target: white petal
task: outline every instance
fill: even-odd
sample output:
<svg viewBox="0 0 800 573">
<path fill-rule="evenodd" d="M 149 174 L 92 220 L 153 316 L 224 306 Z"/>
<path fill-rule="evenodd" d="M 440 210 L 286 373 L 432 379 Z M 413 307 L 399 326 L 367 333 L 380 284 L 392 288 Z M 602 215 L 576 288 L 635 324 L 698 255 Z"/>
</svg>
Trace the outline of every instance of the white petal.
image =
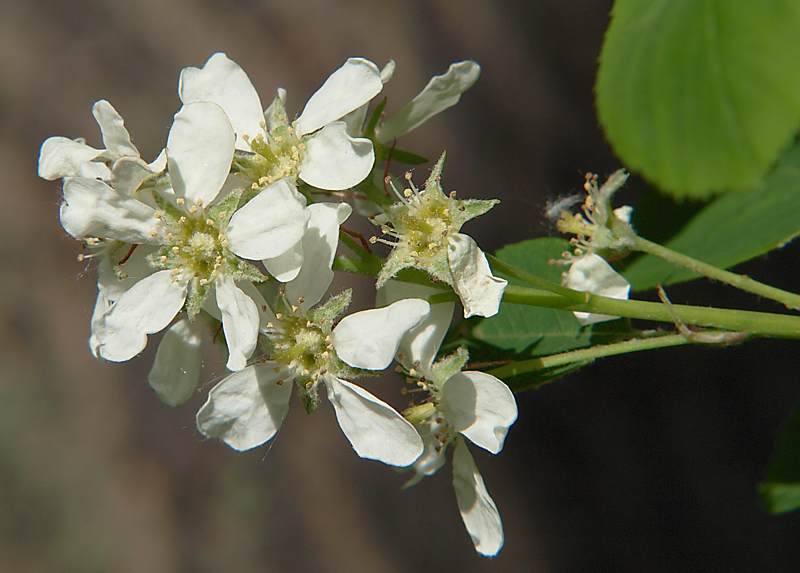
<svg viewBox="0 0 800 573">
<path fill-rule="evenodd" d="M 138 190 L 142 183 L 147 179 L 153 176 L 150 166 L 138 157 L 122 157 L 114 163 L 112 170 L 112 186 L 119 192 L 124 195 L 131 195 Z"/>
<path fill-rule="evenodd" d="M 301 242 L 303 253 L 303 264 L 297 277 L 286 285 L 286 293 L 290 301 L 294 301 L 301 297 L 305 300 L 300 307 L 307 309 L 318 303 L 327 291 L 333 278 L 332 265 L 338 244 L 340 225 L 351 215 L 352 209 L 347 203 L 316 203 L 308 207 L 309 216 L 308 227 Z"/>
<path fill-rule="evenodd" d="M 460 100 L 461 94 L 471 87 L 477 80 L 480 73 L 480 66 L 474 61 L 463 61 L 451 64 L 446 74 L 433 77 L 418 95 L 381 125 L 378 132 L 379 141 L 387 142 L 399 137 L 411 131 L 435 115 L 454 105 Z"/>
<path fill-rule="evenodd" d="M 506 280 L 495 277 L 491 274 L 491 269 L 485 256 L 472 238 L 464 234 L 456 233 L 448 238 L 448 262 L 453 278 L 453 288 L 458 295 L 464 308 L 464 317 L 476 316 L 490 317 L 497 314 L 504 290 L 507 284 Z"/>
<path fill-rule="evenodd" d="M 94 105 L 92 111 L 94 117 L 100 127 L 103 141 L 106 151 L 104 155 L 110 159 L 117 159 L 124 156 L 128 156 L 139 157 L 139 151 L 132 143 L 128 132 L 124 125 L 124 121 L 120 115 L 107 100 L 99 100 Z"/>
<path fill-rule="evenodd" d="M 305 199 L 288 179 L 282 179 L 267 187 L 235 213 L 231 219 L 226 232 L 232 251 L 241 257 L 252 260 L 260 260 L 276 257 L 284 253 L 301 240 L 306 226 Z"/>
<path fill-rule="evenodd" d="M 184 104 L 202 101 L 215 103 L 222 108 L 227 115 L 236 134 L 236 149 L 251 150 L 244 136 L 253 137 L 265 133 L 260 123 L 264 121 L 260 99 L 248 76 L 237 63 L 230 59 L 223 53 L 215 53 L 207 61 L 202 68 L 188 67 L 181 71 L 179 83 L 179 95 Z"/>
<path fill-rule="evenodd" d="M 306 140 L 306 154 L 299 171 L 299 177 L 308 184 L 321 189 L 338 190 L 350 188 L 361 182 L 370 174 L 375 160 L 373 147 L 370 139 L 360 138 L 351 138 L 347 132 L 347 125 L 343 122 L 333 122 Z"/>
<path fill-rule="evenodd" d="M 154 270 L 147 259 L 154 249 L 145 245 L 137 246 L 129 256 L 130 245 L 121 245 L 103 256 L 98 266 L 98 288 L 105 291 L 112 303 L 117 301 L 126 291 L 144 277 L 153 274 Z M 119 276 L 114 268 L 118 266 L 124 274 Z M 126 261 L 119 266 L 119 261 L 124 259 Z"/>
<path fill-rule="evenodd" d="M 105 326 L 105 318 L 106 314 L 111 307 L 112 303 L 107 293 L 98 285 L 98 289 L 96 301 L 90 321 L 90 330 L 89 345 L 91 353 L 95 358 L 99 358 L 99 349 L 101 340 L 98 334 L 102 332 Z"/>
<path fill-rule="evenodd" d="M 91 332 L 89 342 L 90 350 L 95 358 L 99 357 L 99 347 L 105 323 L 106 314 L 117 300 L 129 289 L 141 279 L 153 273 L 153 269 L 147 261 L 147 256 L 152 253 L 152 249 L 142 245 L 138 247 L 128 256 L 129 245 L 122 245 L 122 248 L 113 249 L 111 253 L 106 253 L 100 257 L 100 263 L 98 264 L 97 297 L 91 320 Z M 128 258 L 120 268 L 125 275 L 118 275 L 114 268 L 124 257 Z"/>
<path fill-rule="evenodd" d="M 208 102 L 197 102 L 184 105 L 175 116 L 168 138 L 167 147 L 168 164 L 171 179 L 176 195 L 184 197 L 191 203 L 201 202 L 208 206 L 218 194 L 229 173 L 234 151 L 235 139 L 233 129 L 224 111 L 218 105 Z"/>
<path fill-rule="evenodd" d="M 185 402 L 191 397 L 198 385 L 201 362 L 201 355 L 202 335 L 205 325 L 199 320 L 191 321 L 187 319 L 181 319 L 166 331 L 158 347 L 153 366 L 148 375 L 148 381 L 150 385 L 157 394 L 161 401 L 171 406 L 176 406 Z"/>
<path fill-rule="evenodd" d="M 215 284 L 217 305 L 220 311 L 224 332 L 229 354 L 226 366 L 229 370 L 236 371 L 243 369 L 246 365 L 247 360 L 255 349 L 260 321 L 260 317 L 256 303 L 239 288 L 230 277 L 223 277 L 216 280 Z"/>
<path fill-rule="evenodd" d="M 618 299 L 628 299 L 630 286 L 626 279 L 620 275 L 601 257 L 595 254 L 589 254 L 574 259 L 569 270 L 564 277 L 564 285 L 572 289 Z M 582 312 L 573 312 L 581 324 L 585 325 L 620 318 L 613 316 Z"/>
<path fill-rule="evenodd" d="M 154 209 L 140 201 L 117 191 L 99 180 L 82 178 L 66 178 L 63 189 L 64 199 L 60 209 L 61 224 L 70 235 L 77 239 L 92 237 L 108 238 L 136 244 L 153 242 L 158 224 Z"/>
<path fill-rule="evenodd" d="M 374 370 L 381 370 L 390 365 L 396 353 L 402 338 L 409 330 L 417 325 L 430 312 L 430 305 L 427 301 L 419 299 L 404 299 L 385 307 L 357 312 L 342 319 L 332 331 L 333 343 L 338 356 L 350 366 Z"/>
<path fill-rule="evenodd" d="M 436 434 L 441 430 L 440 424 L 432 423 L 424 423 L 421 427 L 417 427 L 421 438 L 423 442 L 423 451 L 419 458 L 415 461 L 413 466 L 414 476 L 407 481 L 403 486 L 405 488 L 413 486 L 420 482 L 423 478 L 433 475 L 443 466 L 446 461 L 446 448 L 442 447 L 440 442 Z"/>
<path fill-rule="evenodd" d="M 52 181 L 63 177 L 82 177 L 107 179 L 110 173 L 107 167 L 99 161 L 93 161 L 101 155 L 103 151 L 91 147 L 81 142 L 58 136 L 53 136 L 44 141 L 41 147 L 38 164 L 38 174 L 41 178 Z"/>
<path fill-rule="evenodd" d="M 380 461 L 390 465 L 403 467 L 412 464 L 422 452 L 423 448 L 422 442 L 414 427 L 392 408 L 359 386 L 328 374 L 324 379 L 328 392 L 328 399 L 334 407 L 337 420 L 343 432 L 359 457 Z"/>
<path fill-rule="evenodd" d="M 145 348 L 147 341 L 147 335 L 158 332 L 168 325 L 183 306 L 186 296 L 187 282 L 177 282 L 172 279 L 172 270 L 161 270 L 139 281 L 123 294 L 105 317 L 103 330 L 99 335 L 99 354 L 104 359 L 117 362 L 125 361 L 131 359 Z"/>
<path fill-rule="evenodd" d="M 375 64 L 362 58 L 349 58 L 344 65 L 331 74 L 325 82 L 310 98 L 295 125 L 298 137 L 317 130 L 331 122 L 337 120 L 366 103 L 381 91 L 383 84 L 380 77 L 380 72 Z"/>
<path fill-rule="evenodd" d="M 389 83 L 387 82 L 390 81 L 394 74 L 396 66 L 396 62 L 390 59 L 380 71 L 380 78 L 383 84 Z"/>
<path fill-rule="evenodd" d="M 475 371 L 466 371 L 455 375 L 448 379 L 442 387 L 440 408 L 453 428 L 481 447 L 494 454 L 501 450 L 509 427 L 517 420 L 517 407 L 515 399 L 509 387 L 497 378 L 486 373 Z"/>
<path fill-rule="evenodd" d="M 366 120 L 366 115 L 370 104 L 366 104 L 362 106 L 344 116 L 342 120 L 346 125 L 347 133 L 353 137 L 358 137 L 363 134 L 364 125 Z"/>
<path fill-rule="evenodd" d="M 167 167 L 168 162 L 167 157 L 166 149 L 162 149 L 158 156 L 150 163 L 148 164 L 148 168 L 153 174 L 158 174 L 164 171 Z"/>
<path fill-rule="evenodd" d="M 292 382 L 287 372 L 280 369 L 273 362 L 250 366 L 225 378 L 210 391 L 207 401 L 198 412 L 196 418 L 198 430 L 207 437 L 222 439 L 230 447 L 239 451 L 247 450 L 265 443 L 275 436 L 288 411 L 292 387 Z"/>
<path fill-rule="evenodd" d="M 268 259 L 262 261 L 268 272 L 280 282 L 288 282 L 296 278 L 300 271 L 303 261 L 303 252 L 302 241 L 300 241 L 285 252 L 279 256 Z"/>
<path fill-rule="evenodd" d="M 501 519 L 496 506 L 489 494 L 482 478 L 466 445 L 463 440 L 457 439 L 453 457 L 453 484 L 461 517 L 478 553 L 485 556 L 495 556 L 503 546 L 504 537 Z"/>
<path fill-rule="evenodd" d="M 398 349 L 398 361 L 408 368 L 417 363 L 417 369 L 427 376 L 441 344 L 451 323 L 455 304 L 451 302 L 432 304 L 430 313 L 416 326 L 409 331 L 403 338 Z M 377 304 L 381 306 L 400 300 L 410 298 L 424 298 L 444 291 L 422 285 L 390 280 L 377 293 Z"/>
<path fill-rule="evenodd" d="M 277 320 L 274 313 L 267 303 L 260 291 L 251 281 L 242 281 L 239 286 L 244 293 L 255 303 L 259 313 L 259 328 L 264 329 L 269 321 L 274 324 Z M 221 316 L 217 307 L 213 305 L 208 305 L 214 309 L 210 314 L 221 321 Z"/>
</svg>

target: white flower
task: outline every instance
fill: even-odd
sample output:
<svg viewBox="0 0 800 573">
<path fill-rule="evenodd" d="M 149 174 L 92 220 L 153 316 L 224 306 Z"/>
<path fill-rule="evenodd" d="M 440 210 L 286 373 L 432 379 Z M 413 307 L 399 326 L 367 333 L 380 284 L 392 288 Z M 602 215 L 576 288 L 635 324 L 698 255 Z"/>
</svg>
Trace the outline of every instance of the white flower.
<svg viewBox="0 0 800 573">
<path fill-rule="evenodd" d="M 501 452 L 509 428 L 517 418 L 517 407 L 513 394 L 506 384 L 489 374 L 477 371 L 462 371 L 467 359 L 466 353 L 461 351 L 433 362 L 452 318 L 453 304 L 435 304 L 430 314 L 404 337 L 400 344 L 397 359 L 407 370 L 409 379 L 428 392 L 428 399 L 405 410 L 404 414 L 418 429 L 423 439 L 424 451 L 413 467 L 415 475 L 406 485 L 412 485 L 433 474 L 444 465 L 447 446 L 453 445 L 453 485 L 462 519 L 478 553 L 487 556 L 496 555 L 502 547 L 504 538 L 500 515 L 469 452 L 466 440 L 494 454 Z M 409 296 L 424 297 L 436 292 L 426 287 L 390 281 L 378 294 L 382 302 L 403 301 Z"/>
<path fill-rule="evenodd" d="M 407 466 L 417 458 L 422 450 L 421 441 L 414 428 L 389 406 L 361 388 L 344 379 L 359 374 L 353 367 L 379 371 L 390 363 L 403 335 L 428 312 L 429 306 L 424 300 L 408 301 L 394 308 L 359 312 L 345 318 L 333 329 L 333 322 L 349 303 L 349 291 L 315 308 L 334 276 L 318 269 L 330 269 L 338 241 L 338 225 L 343 215 L 349 212 L 344 205 L 316 204 L 308 226 L 316 231 L 304 235 L 306 252 L 313 253 L 297 277 L 286 285 L 281 311 L 270 316 L 263 330 L 267 336 L 268 359 L 229 376 L 212 389 L 206 403 L 197 414 L 198 429 L 206 436 L 219 438 L 236 450 L 247 450 L 274 438 L 287 412 L 292 386 L 296 386 L 309 412 L 317 407 L 319 386 L 324 387 L 343 431 L 358 455 L 392 465 Z"/>
<path fill-rule="evenodd" d="M 267 259 L 283 255 L 304 237 L 307 216 L 305 200 L 288 180 L 279 180 L 237 210 L 241 191 L 235 188 L 236 179 L 228 175 L 234 150 L 234 133 L 226 114 L 215 103 L 200 102 L 184 106 L 177 114 L 169 135 L 167 149 L 172 190 L 151 194 L 158 209 L 138 198 L 122 193 L 99 180 L 69 177 L 65 179 L 61 219 L 62 225 L 75 239 L 100 238 L 153 246 L 149 261 L 156 270 L 128 288 L 102 316 L 95 334 L 99 356 L 112 361 L 128 360 L 144 349 L 148 335 L 164 329 L 185 306 L 191 319 L 198 314 L 206 298 L 213 293 L 229 349 L 228 369 L 241 370 L 255 348 L 259 325 L 259 310 L 253 299 L 242 290 L 249 282 L 263 280 L 261 273 L 243 259 Z"/>
<path fill-rule="evenodd" d="M 370 172 L 374 163 L 373 147 L 368 139 L 349 137 L 344 117 L 365 104 L 382 90 L 381 74 L 375 64 L 362 58 L 351 58 L 330 76 L 311 97 L 299 117 L 290 126 L 284 107 L 286 93 L 281 89 L 269 108 L 263 112 L 260 99 L 246 73 L 223 53 L 213 54 L 202 68 L 185 68 L 181 74 L 179 92 L 183 104 L 208 100 L 221 106 L 228 115 L 236 135 L 236 149 L 247 153 L 237 155 L 236 166 L 240 173 L 248 177 L 257 189 L 285 177 L 296 177 L 317 188 L 329 190 L 347 189 L 361 182 Z"/>
<path fill-rule="evenodd" d="M 163 152 L 151 163 L 146 163 L 141 159 L 139 151 L 132 142 L 122 118 L 108 101 L 100 100 L 93 105 L 92 112 L 101 130 L 104 149 L 93 148 L 80 139 L 74 140 L 59 136 L 51 137 L 44 141 L 40 150 L 38 168 L 38 175 L 48 181 L 68 177 L 83 177 L 104 180 L 124 193 L 132 193 L 146 180 L 160 174 L 166 168 L 166 157 Z"/>
<path fill-rule="evenodd" d="M 569 288 L 576 290 L 618 299 L 628 299 L 630 290 L 630 285 L 627 280 L 615 271 L 603 258 L 596 254 L 591 253 L 572 258 L 569 269 L 563 276 L 563 284 Z M 582 325 L 586 325 L 620 318 L 615 316 L 575 311 L 574 315 Z"/>
<path fill-rule="evenodd" d="M 454 192 L 447 196 L 443 191 L 440 180 L 445 157 L 443 153 L 421 191 L 414 185 L 409 175 L 406 179 L 410 187 L 396 193 L 400 201 L 387 207 L 384 215 L 372 219 L 390 239 L 371 237 L 370 243 L 380 242 L 391 246 L 392 250 L 379 273 L 376 287 L 380 288 L 401 270 L 408 267 L 424 270 L 434 279 L 451 285 L 462 302 L 465 317 L 476 316 L 490 317 L 497 313 L 507 281 L 493 276 L 486 257 L 471 237 L 460 232 L 461 227 L 471 219 L 487 212 L 499 201 L 493 200 L 457 200 Z"/>
<path fill-rule="evenodd" d="M 396 466 L 408 466 L 418 458 L 424 447 L 415 429 L 399 413 L 364 389 L 345 379 L 364 373 L 356 369 L 382 370 L 390 364 L 404 334 L 426 316 L 430 307 L 426 301 L 417 299 L 402 300 L 389 307 L 358 312 L 345 317 L 334 327 L 334 321 L 350 302 L 349 290 L 328 300 L 325 304 L 314 307 L 323 293 L 302 273 L 299 277 L 287 285 L 287 291 L 299 292 L 305 285 L 306 296 L 290 299 L 285 294 L 279 309 L 269 320 L 265 329 L 267 354 L 265 359 L 227 377 L 211 390 L 207 402 L 197 413 L 197 427 L 206 436 L 222 439 L 228 446 L 240 451 L 250 449 L 271 440 L 277 433 L 288 411 L 290 396 L 295 385 L 309 413 L 318 407 L 318 391 L 323 387 L 343 433 L 359 456 Z M 328 268 L 333 256 L 329 248 L 332 242 L 335 251 L 335 235 L 322 232 L 316 238 L 322 254 L 317 260 L 326 260 Z M 338 229 L 334 206 L 324 208 L 335 215 L 327 227 Z M 316 282 L 325 282 L 325 276 L 317 276 Z M 310 234 L 305 240 L 313 242 Z"/>
</svg>

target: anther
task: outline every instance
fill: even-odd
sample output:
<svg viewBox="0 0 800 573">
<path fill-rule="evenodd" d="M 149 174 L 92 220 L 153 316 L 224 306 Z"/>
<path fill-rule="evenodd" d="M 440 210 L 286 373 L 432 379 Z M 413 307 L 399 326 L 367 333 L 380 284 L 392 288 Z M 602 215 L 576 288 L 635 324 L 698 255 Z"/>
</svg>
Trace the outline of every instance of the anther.
<svg viewBox="0 0 800 573">
<path fill-rule="evenodd" d="M 178 197 L 176 200 L 176 204 L 180 206 L 183 206 L 185 203 L 185 199 L 182 197 Z"/>
</svg>

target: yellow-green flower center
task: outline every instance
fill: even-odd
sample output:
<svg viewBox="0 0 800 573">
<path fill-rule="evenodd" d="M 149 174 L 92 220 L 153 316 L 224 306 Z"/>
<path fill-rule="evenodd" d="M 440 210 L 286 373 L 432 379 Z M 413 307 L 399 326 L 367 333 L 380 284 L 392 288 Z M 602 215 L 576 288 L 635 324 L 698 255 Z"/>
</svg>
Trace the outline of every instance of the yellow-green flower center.
<svg viewBox="0 0 800 573">
<path fill-rule="evenodd" d="M 253 190 L 262 188 L 286 177 L 297 177 L 301 163 L 305 156 L 306 146 L 296 134 L 291 126 L 280 126 L 271 130 L 266 138 L 260 135 L 248 141 L 254 155 L 236 158 L 235 165 L 239 172 L 249 179 Z"/>
</svg>

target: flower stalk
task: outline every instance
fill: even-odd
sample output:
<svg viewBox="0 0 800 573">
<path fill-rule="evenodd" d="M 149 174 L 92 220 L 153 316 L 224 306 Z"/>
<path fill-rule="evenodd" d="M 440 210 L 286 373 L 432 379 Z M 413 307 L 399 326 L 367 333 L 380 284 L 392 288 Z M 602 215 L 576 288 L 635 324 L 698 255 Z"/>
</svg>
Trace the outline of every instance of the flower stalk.
<svg viewBox="0 0 800 573">
<path fill-rule="evenodd" d="M 633 249 L 658 257 L 677 266 L 683 267 L 713 280 L 727 284 L 744 291 L 761 296 L 765 298 L 779 302 L 791 309 L 800 309 L 800 295 L 777 288 L 757 281 L 747 276 L 731 272 L 693 258 L 641 237 L 637 235 L 633 240 Z"/>
</svg>

